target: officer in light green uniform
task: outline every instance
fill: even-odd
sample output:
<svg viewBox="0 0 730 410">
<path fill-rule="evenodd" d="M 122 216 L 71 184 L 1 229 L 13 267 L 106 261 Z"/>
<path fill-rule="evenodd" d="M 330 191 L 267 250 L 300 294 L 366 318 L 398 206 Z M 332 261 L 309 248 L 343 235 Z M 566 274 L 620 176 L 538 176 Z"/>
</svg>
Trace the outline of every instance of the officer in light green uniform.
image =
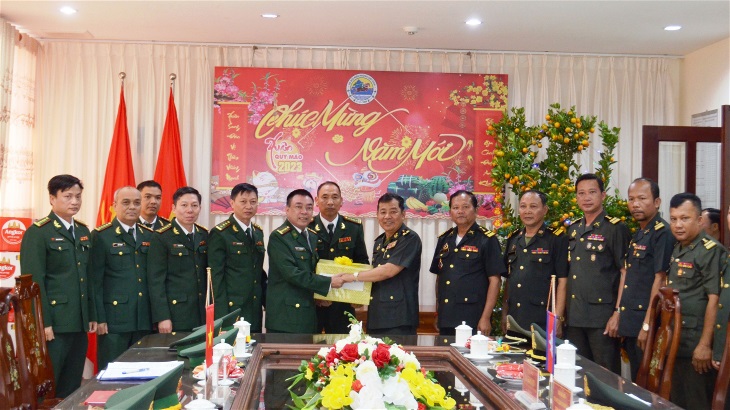
<svg viewBox="0 0 730 410">
<path fill-rule="evenodd" d="M 315 201 L 320 212 L 308 226 L 317 233 L 317 251 L 320 259 L 332 260 L 336 257 L 344 256 L 350 258 L 354 263 L 369 264 L 369 259 L 365 243 L 361 219 L 340 215 L 339 211 L 343 202 L 340 187 L 334 182 L 328 181 L 319 185 Z M 340 334 L 349 333 L 349 320 L 345 312 L 355 315 L 353 306 L 346 303 L 323 301 L 317 300 L 317 332 Z"/>
<path fill-rule="evenodd" d="M 307 228 L 313 217 L 313 198 L 307 190 L 298 189 L 291 192 L 287 197 L 286 213 L 287 219 L 280 227 L 271 233 L 268 246 L 269 264 L 269 277 L 267 291 L 267 303 L 266 328 L 268 333 L 315 333 L 317 324 L 314 297 L 314 293 L 326 295 L 331 287 L 338 288 L 342 286 L 343 279 L 336 276 L 331 278 L 314 274 L 318 260 L 316 244 L 316 231 Z"/>
<path fill-rule="evenodd" d="M 230 191 L 234 213 L 226 220 L 212 229 L 209 236 L 208 261 L 211 268 L 215 301 L 215 317 L 218 318 L 240 308 L 240 316 L 250 323 L 252 332 L 257 333 L 262 331 L 262 316 L 267 277 L 263 267 L 265 253 L 263 229 L 250 220 L 256 215 L 258 204 L 258 192 L 256 187 L 247 183 L 239 183 Z"/>
<path fill-rule="evenodd" d="M 158 215 L 159 208 L 161 204 L 162 196 L 162 189 L 160 184 L 153 180 L 146 180 L 137 185 L 137 189 L 141 192 L 142 200 L 141 212 L 139 218 L 140 223 L 154 230 L 156 230 L 170 224 L 170 220 Z"/>
<path fill-rule="evenodd" d="M 158 324 L 159 333 L 169 333 L 173 331 L 188 331 L 205 323 L 205 303 L 207 280 L 206 274 L 208 233 L 206 228 L 196 223 L 200 210 L 201 197 L 198 191 L 190 186 L 177 189 L 173 196 L 173 211 L 176 215 L 171 224 L 156 231 L 152 238 L 148 255 L 148 267 L 147 272 L 151 306 L 152 322 Z"/>
<path fill-rule="evenodd" d="M 720 275 L 727 257 L 727 252 L 724 247 L 704 233 L 701 226 L 701 200 L 692 193 L 682 193 L 674 196 L 670 202 L 670 228 L 678 242 L 673 249 L 669 266 L 668 286 L 678 290 L 681 303 L 682 323 L 680 344 L 676 359 L 670 396 L 671 401 L 684 408 L 707 409 L 711 407 L 711 399 L 717 374 L 711 365 L 713 332 L 718 305 L 718 296 L 720 289 Z"/>
<path fill-rule="evenodd" d="M 95 302 L 99 325 L 97 332 L 99 336 L 97 354 L 99 369 L 103 369 L 136 342 L 151 332 L 151 322 L 146 270 L 147 266 L 146 261 L 153 230 L 137 223 L 141 207 L 141 195 L 137 189 L 131 186 L 118 189 L 115 193 L 113 206 L 117 217 L 113 221 L 98 227 L 92 234 L 91 278 L 94 288 Z"/>
<path fill-rule="evenodd" d="M 80 386 L 88 343 L 86 332 L 96 332 L 97 325 L 92 293 L 87 274 L 91 243 L 89 230 L 85 224 L 72 218 L 80 210 L 83 185 L 79 179 L 70 175 L 57 175 L 48 182 L 48 189 L 52 212 L 29 227 L 22 240 L 20 256 L 22 274 L 32 274 L 33 281 L 39 284 L 47 345 L 53 368 L 57 397 L 66 397 Z"/>
</svg>

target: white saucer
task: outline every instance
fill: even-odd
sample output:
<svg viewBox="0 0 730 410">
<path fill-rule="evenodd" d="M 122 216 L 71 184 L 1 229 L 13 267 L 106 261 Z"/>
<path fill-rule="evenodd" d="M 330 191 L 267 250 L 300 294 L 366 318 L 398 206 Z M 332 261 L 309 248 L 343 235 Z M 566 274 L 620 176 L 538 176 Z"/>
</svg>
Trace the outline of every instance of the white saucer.
<svg viewBox="0 0 730 410">
<path fill-rule="evenodd" d="M 491 355 L 477 356 L 471 353 L 467 353 L 463 355 L 468 359 L 478 361 L 488 360 L 494 358 Z"/>
<path fill-rule="evenodd" d="M 451 346 L 458 349 L 469 349 L 464 345 L 460 345 L 455 343 L 451 343 L 450 346 Z"/>
<path fill-rule="evenodd" d="M 249 353 L 247 352 L 240 355 L 235 356 L 238 362 L 244 359 L 248 359 L 248 358 L 252 357 L 252 353 Z"/>
<path fill-rule="evenodd" d="M 193 374 L 193 378 L 197 379 L 198 380 L 206 380 L 205 371 L 201 371 L 196 374 Z"/>
<path fill-rule="evenodd" d="M 218 381 L 218 385 L 221 386 L 229 386 L 234 384 L 234 381 L 230 379 L 222 379 Z"/>
</svg>

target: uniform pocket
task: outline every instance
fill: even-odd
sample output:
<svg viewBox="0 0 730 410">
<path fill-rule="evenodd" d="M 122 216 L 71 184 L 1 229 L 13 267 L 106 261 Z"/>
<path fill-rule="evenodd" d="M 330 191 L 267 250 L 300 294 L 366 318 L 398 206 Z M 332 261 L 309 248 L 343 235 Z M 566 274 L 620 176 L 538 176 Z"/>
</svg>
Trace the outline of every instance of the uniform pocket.
<svg viewBox="0 0 730 410">
<path fill-rule="evenodd" d="M 57 295 L 48 295 L 48 302 L 51 308 L 51 315 L 53 322 L 53 326 L 59 326 L 68 325 L 72 316 L 71 308 L 68 303 L 68 296 L 63 294 Z"/>
<path fill-rule="evenodd" d="M 107 318 L 113 318 L 115 324 L 119 324 L 124 323 L 130 320 L 128 309 L 128 295 L 110 295 L 105 297 L 105 307 L 107 315 Z"/>
<path fill-rule="evenodd" d="M 119 268 L 123 269 L 128 268 L 133 264 L 132 258 L 129 257 L 132 251 L 132 247 L 126 246 L 113 247 L 109 249 L 110 257 L 110 262 L 115 268 Z"/>
<path fill-rule="evenodd" d="M 63 241 L 58 241 L 50 242 L 48 245 L 48 249 L 52 251 L 61 252 L 68 251 L 74 248 L 73 244 L 65 240 Z"/>
</svg>

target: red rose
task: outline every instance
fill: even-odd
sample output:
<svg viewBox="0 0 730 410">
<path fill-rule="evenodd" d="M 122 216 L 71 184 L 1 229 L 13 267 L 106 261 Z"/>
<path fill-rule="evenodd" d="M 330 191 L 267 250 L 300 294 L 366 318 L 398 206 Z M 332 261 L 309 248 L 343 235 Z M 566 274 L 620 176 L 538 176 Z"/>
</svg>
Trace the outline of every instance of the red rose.
<svg viewBox="0 0 730 410">
<path fill-rule="evenodd" d="M 389 345 L 380 344 L 371 355 L 371 358 L 375 364 L 377 368 L 381 368 L 388 364 L 390 361 L 391 356 L 389 350 Z"/>
<path fill-rule="evenodd" d="M 335 359 L 340 359 L 340 357 L 335 348 L 331 348 L 327 355 L 325 359 L 327 363 L 328 367 L 329 366 L 333 364 Z"/>
<path fill-rule="evenodd" d="M 354 380 L 351 387 L 353 391 L 358 392 L 362 389 L 363 385 L 362 384 L 358 379 Z"/>
<path fill-rule="evenodd" d="M 418 402 L 418 410 L 427 410 L 427 409 L 426 405 L 420 402 Z"/>
<path fill-rule="evenodd" d="M 358 348 L 357 344 L 346 344 L 340 352 L 340 359 L 348 362 L 352 362 L 360 358 L 360 356 L 358 352 Z"/>
</svg>

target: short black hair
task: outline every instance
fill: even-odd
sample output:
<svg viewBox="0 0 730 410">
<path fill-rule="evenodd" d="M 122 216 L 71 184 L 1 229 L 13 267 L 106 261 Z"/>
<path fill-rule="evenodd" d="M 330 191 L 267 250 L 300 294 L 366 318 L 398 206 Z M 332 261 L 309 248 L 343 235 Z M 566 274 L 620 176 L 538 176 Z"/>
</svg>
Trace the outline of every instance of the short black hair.
<svg viewBox="0 0 730 410">
<path fill-rule="evenodd" d="M 475 209 L 478 207 L 478 202 L 475 194 L 472 192 L 465 190 L 459 190 L 455 192 L 449 197 L 449 206 L 450 208 L 452 204 L 452 200 L 456 197 L 463 194 L 469 196 L 471 200 L 471 203 Z"/>
<path fill-rule="evenodd" d="M 137 187 L 138 190 L 141 191 L 145 188 L 149 187 L 152 188 L 156 188 L 162 191 L 162 187 L 161 186 L 157 181 L 151 180 L 147 180 L 138 184 Z"/>
<path fill-rule="evenodd" d="M 239 183 L 233 187 L 232 191 L 230 196 L 232 200 L 236 199 L 238 195 L 247 192 L 253 192 L 258 199 L 258 191 L 257 187 L 251 184 L 247 183 Z"/>
<path fill-rule="evenodd" d="M 690 201 L 692 205 L 696 208 L 698 215 L 701 215 L 702 207 L 700 198 L 694 194 L 687 192 L 683 192 L 685 193 L 680 193 L 673 196 L 670 201 L 670 209 L 678 208 L 683 205 L 686 201 Z"/>
<path fill-rule="evenodd" d="M 392 202 L 390 201 L 396 200 L 401 211 L 402 213 L 405 209 L 405 203 L 404 199 L 400 195 L 387 192 L 378 199 L 377 204 L 377 208 L 379 209 L 380 204 L 383 203 Z"/>
<path fill-rule="evenodd" d="M 291 206 L 291 201 L 293 197 L 299 195 L 308 197 L 314 201 L 314 200 L 311 194 L 308 190 L 304 189 L 296 189 L 292 191 L 287 195 L 286 204 L 287 207 Z"/>
<path fill-rule="evenodd" d="M 330 185 L 335 186 L 340 194 L 341 196 L 341 189 L 339 185 L 336 182 L 332 181 L 325 181 L 318 186 L 317 191 L 317 195 L 318 195 L 322 187 L 326 185 Z"/>
<path fill-rule="evenodd" d="M 184 195 L 188 194 L 192 194 L 196 195 L 197 199 L 198 199 L 199 203 L 203 201 L 201 195 L 198 190 L 192 187 L 186 186 L 185 186 L 176 190 L 174 194 L 173 195 L 173 204 L 177 204 L 178 199 Z"/>
<path fill-rule="evenodd" d="M 649 178 L 644 177 L 640 177 L 635 179 L 632 183 L 633 184 L 637 182 L 646 182 L 650 184 L 650 187 L 653 199 L 656 199 L 660 197 L 660 189 L 657 183 L 651 179 Z"/>
<path fill-rule="evenodd" d="M 531 194 L 529 193 L 535 194 L 539 197 L 543 206 L 547 205 L 548 198 L 546 194 L 538 190 L 534 189 L 530 189 L 528 190 L 523 192 L 521 196 L 520 195 L 520 199 L 526 195 L 527 194 Z"/>
<path fill-rule="evenodd" d="M 719 227 L 721 223 L 720 210 L 716 208 L 706 208 L 701 210 L 703 212 L 707 211 L 710 222 L 710 224 L 718 224 Z"/>
<path fill-rule="evenodd" d="M 84 187 L 80 179 L 74 176 L 67 174 L 63 174 L 61 175 L 57 175 L 51 178 L 48 183 L 47 187 L 50 195 L 55 196 L 60 192 L 63 192 L 71 188 L 77 184 L 82 191 Z"/>
<path fill-rule="evenodd" d="M 589 180 L 593 180 L 597 181 L 598 186 L 601 192 L 605 192 L 604 183 L 602 179 L 595 174 L 591 173 L 585 173 L 578 177 L 575 183 L 576 190 L 577 188 L 579 183 L 583 181 Z"/>
</svg>

